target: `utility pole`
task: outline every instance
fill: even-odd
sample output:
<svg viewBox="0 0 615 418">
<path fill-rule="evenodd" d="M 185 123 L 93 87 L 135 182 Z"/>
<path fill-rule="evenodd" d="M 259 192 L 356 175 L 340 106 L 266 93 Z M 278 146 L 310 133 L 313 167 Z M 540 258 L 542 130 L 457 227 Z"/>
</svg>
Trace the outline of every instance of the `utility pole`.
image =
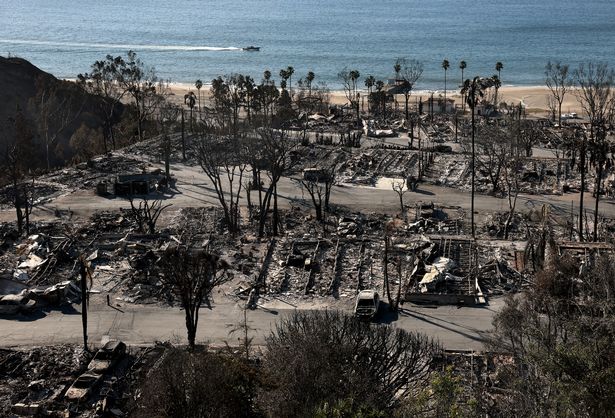
<svg viewBox="0 0 615 418">
<path fill-rule="evenodd" d="M 88 301 L 87 292 L 87 268 L 86 263 L 83 256 L 81 256 L 79 261 L 80 261 L 81 292 L 82 314 L 83 337 L 84 343 L 84 350 L 88 352 L 88 346 L 87 342 L 88 338 L 87 333 L 87 305 Z"/>
<path fill-rule="evenodd" d="M 185 136 L 185 123 L 184 110 L 182 106 L 181 113 L 181 129 L 182 149 L 182 153 L 183 161 L 186 161 L 186 157 Z"/>
</svg>

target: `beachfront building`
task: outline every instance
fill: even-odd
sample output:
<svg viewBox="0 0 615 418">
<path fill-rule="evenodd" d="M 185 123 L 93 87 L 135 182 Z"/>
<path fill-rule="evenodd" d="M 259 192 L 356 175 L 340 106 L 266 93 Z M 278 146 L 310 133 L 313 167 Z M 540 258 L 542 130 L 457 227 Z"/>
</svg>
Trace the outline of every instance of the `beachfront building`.
<svg viewBox="0 0 615 418">
<path fill-rule="evenodd" d="M 423 103 L 423 110 L 428 113 L 455 113 L 455 102 L 453 99 L 449 98 L 444 99 L 444 97 L 428 97 Z"/>
</svg>

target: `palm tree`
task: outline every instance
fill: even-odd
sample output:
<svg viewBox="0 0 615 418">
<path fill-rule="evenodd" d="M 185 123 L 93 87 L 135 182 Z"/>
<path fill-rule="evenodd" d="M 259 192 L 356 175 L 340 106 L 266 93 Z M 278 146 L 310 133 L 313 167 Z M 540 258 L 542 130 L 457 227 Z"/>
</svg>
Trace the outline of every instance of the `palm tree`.
<svg viewBox="0 0 615 418">
<path fill-rule="evenodd" d="M 289 83 L 288 81 L 289 87 L 289 93 L 292 99 L 292 76 L 294 73 L 295 72 L 294 67 L 290 66 L 288 66 L 286 70 L 286 74 L 287 72 Z"/>
<path fill-rule="evenodd" d="M 201 108 L 200 99 L 200 90 L 203 86 L 203 84 L 201 80 L 199 79 L 197 79 L 195 83 L 195 86 L 198 92 L 198 109 L 200 113 Z"/>
<path fill-rule="evenodd" d="M 461 86 L 463 86 L 464 82 L 464 71 L 467 67 L 467 64 L 465 60 L 461 60 L 459 64 L 459 68 L 461 69 Z M 462 112 L 465 112 L 465 97 L 462 97 Z"/>
<path fill-rule="evenodd" d="M 502 62 L 500 62 L 498 61 L 495 66 L 495 70 L 498 72 L 498 76 L 501 80 L 501 70 L 504 68 Z"/>
<path fill-rule="evenodd" d="M 196 101 L 196 95 L 191 91 L 184 95 L 184 102 L 190 109 L 190 128 L 192 132 L 193 130 L 193 109 L 195 105 Z"/>
<path fill-rule="evenodd" d="M 449 61 L 445 59 L 444 59 L 442 63 L 442 67 L 444 70 L 444 107 L 446 113 L 446 107 L 447 105 L 446 100 L 447 80 L 447 71 L 450 66 Z"/>
<path fill-rule="evenodd" d="M 312 85 L 312 83 L 315 78 L 315 73 L 312 71 L 308 71 L 306 78 L 308 89 L 308 96 L 311 97 Z"/>
<path fill-rule="evenodd" d="M 376 82 L 376 78 L 372 75 L 368 75 L 366 78 L 364 83 L 368 90 L 368 115 L 370 112 L 370 100 L 372 92 L 372 90 Z"/>
<path fill-rule="evenodd" d="M 467 103 L 471 110 L 472 137 L 471 144 L 471 225 L 472 237 L 475 238 L 474 209 L 475 181 L 475 108 L 484 94 L 486 89 L 493 86 L 496 81 L 494 78 L 483 78 L 476 76 L 473 80 L 467 79 L 464 83 L 461 91 L 462 95 L 467 95 Z"/>
<path fill-rule="evenodd" d="M 282 80 L 280 84 L 282 85 L 283 83 L 283 89 L 286 87 L 289 76 L 288 71 L 285 69 L 281 69 L 279 73 L 280 77 Z"/>
<path fill-rule="evenodd" d="M 264 84 L 269 85 L 271 79 L 272 73 L 271 75 L 271 71 L 267 70 L 265 70 L 263 74 L 263 76 Z"/>
<path fill-rule="evenodd" d="M 502 62 L 497 61 L 495 65 L 495 70 L 497 71 L 498 75 L 498 80 L 500 80 L 500 82 L 498 86 L 496 86 L 496 88 L 494 100 L 495 101 L 494 105 L 497 106 L 498 99 L 497 101 L 499 87 L 501 86 L 501 70 L 503 69 L 503 65 Z"/>
<path fill-rule="evenodd" d="M 395 76 L 395 81 L 396 83 L 400 81 L 401 64 L 398 59 L 398 61 L 396 61 L 393 68 L 394 68 Z M 395 109 L 397 112 L 397 99 L 395 94 L 394 98 L 395 102 Z"/>
</svg>

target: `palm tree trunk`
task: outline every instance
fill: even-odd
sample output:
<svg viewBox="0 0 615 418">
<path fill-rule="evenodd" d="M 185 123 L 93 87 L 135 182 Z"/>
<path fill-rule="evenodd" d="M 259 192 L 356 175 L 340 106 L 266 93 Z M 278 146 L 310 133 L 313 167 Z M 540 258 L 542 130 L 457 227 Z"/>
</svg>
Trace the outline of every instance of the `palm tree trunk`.
<svg viewBox="0 0 615 418">
<path fill-rule="evenodd" d="M 446 108 L 447 104 L 446 100 L 447 90 L 447 72 L 445 69 L 444 82 L 444 113 L 446 113 Z"/>
</svg>

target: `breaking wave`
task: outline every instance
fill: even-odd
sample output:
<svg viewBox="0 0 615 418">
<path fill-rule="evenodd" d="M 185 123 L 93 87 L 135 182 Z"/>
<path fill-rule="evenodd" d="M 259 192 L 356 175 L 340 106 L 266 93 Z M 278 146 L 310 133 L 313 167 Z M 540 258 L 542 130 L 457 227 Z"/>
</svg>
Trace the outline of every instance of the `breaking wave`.
<svg viewBox="0 0 615 418">
<path fill-rule="evenodd" d="M 28 45 L 48 46 L 59 47 L 78 48 L 101 49 L 133 50 L 137 51 L 141 50 L 164 51 L 239 51 L 243 49 L 239 47 L 224 47 L 202 46 L 168 45 L 141 45 L 119 44 L 93 43 L 65 42 L 29 40 L 28 40 L 0 39 L 0 43 L 6 43 Z"/>
</svg>

